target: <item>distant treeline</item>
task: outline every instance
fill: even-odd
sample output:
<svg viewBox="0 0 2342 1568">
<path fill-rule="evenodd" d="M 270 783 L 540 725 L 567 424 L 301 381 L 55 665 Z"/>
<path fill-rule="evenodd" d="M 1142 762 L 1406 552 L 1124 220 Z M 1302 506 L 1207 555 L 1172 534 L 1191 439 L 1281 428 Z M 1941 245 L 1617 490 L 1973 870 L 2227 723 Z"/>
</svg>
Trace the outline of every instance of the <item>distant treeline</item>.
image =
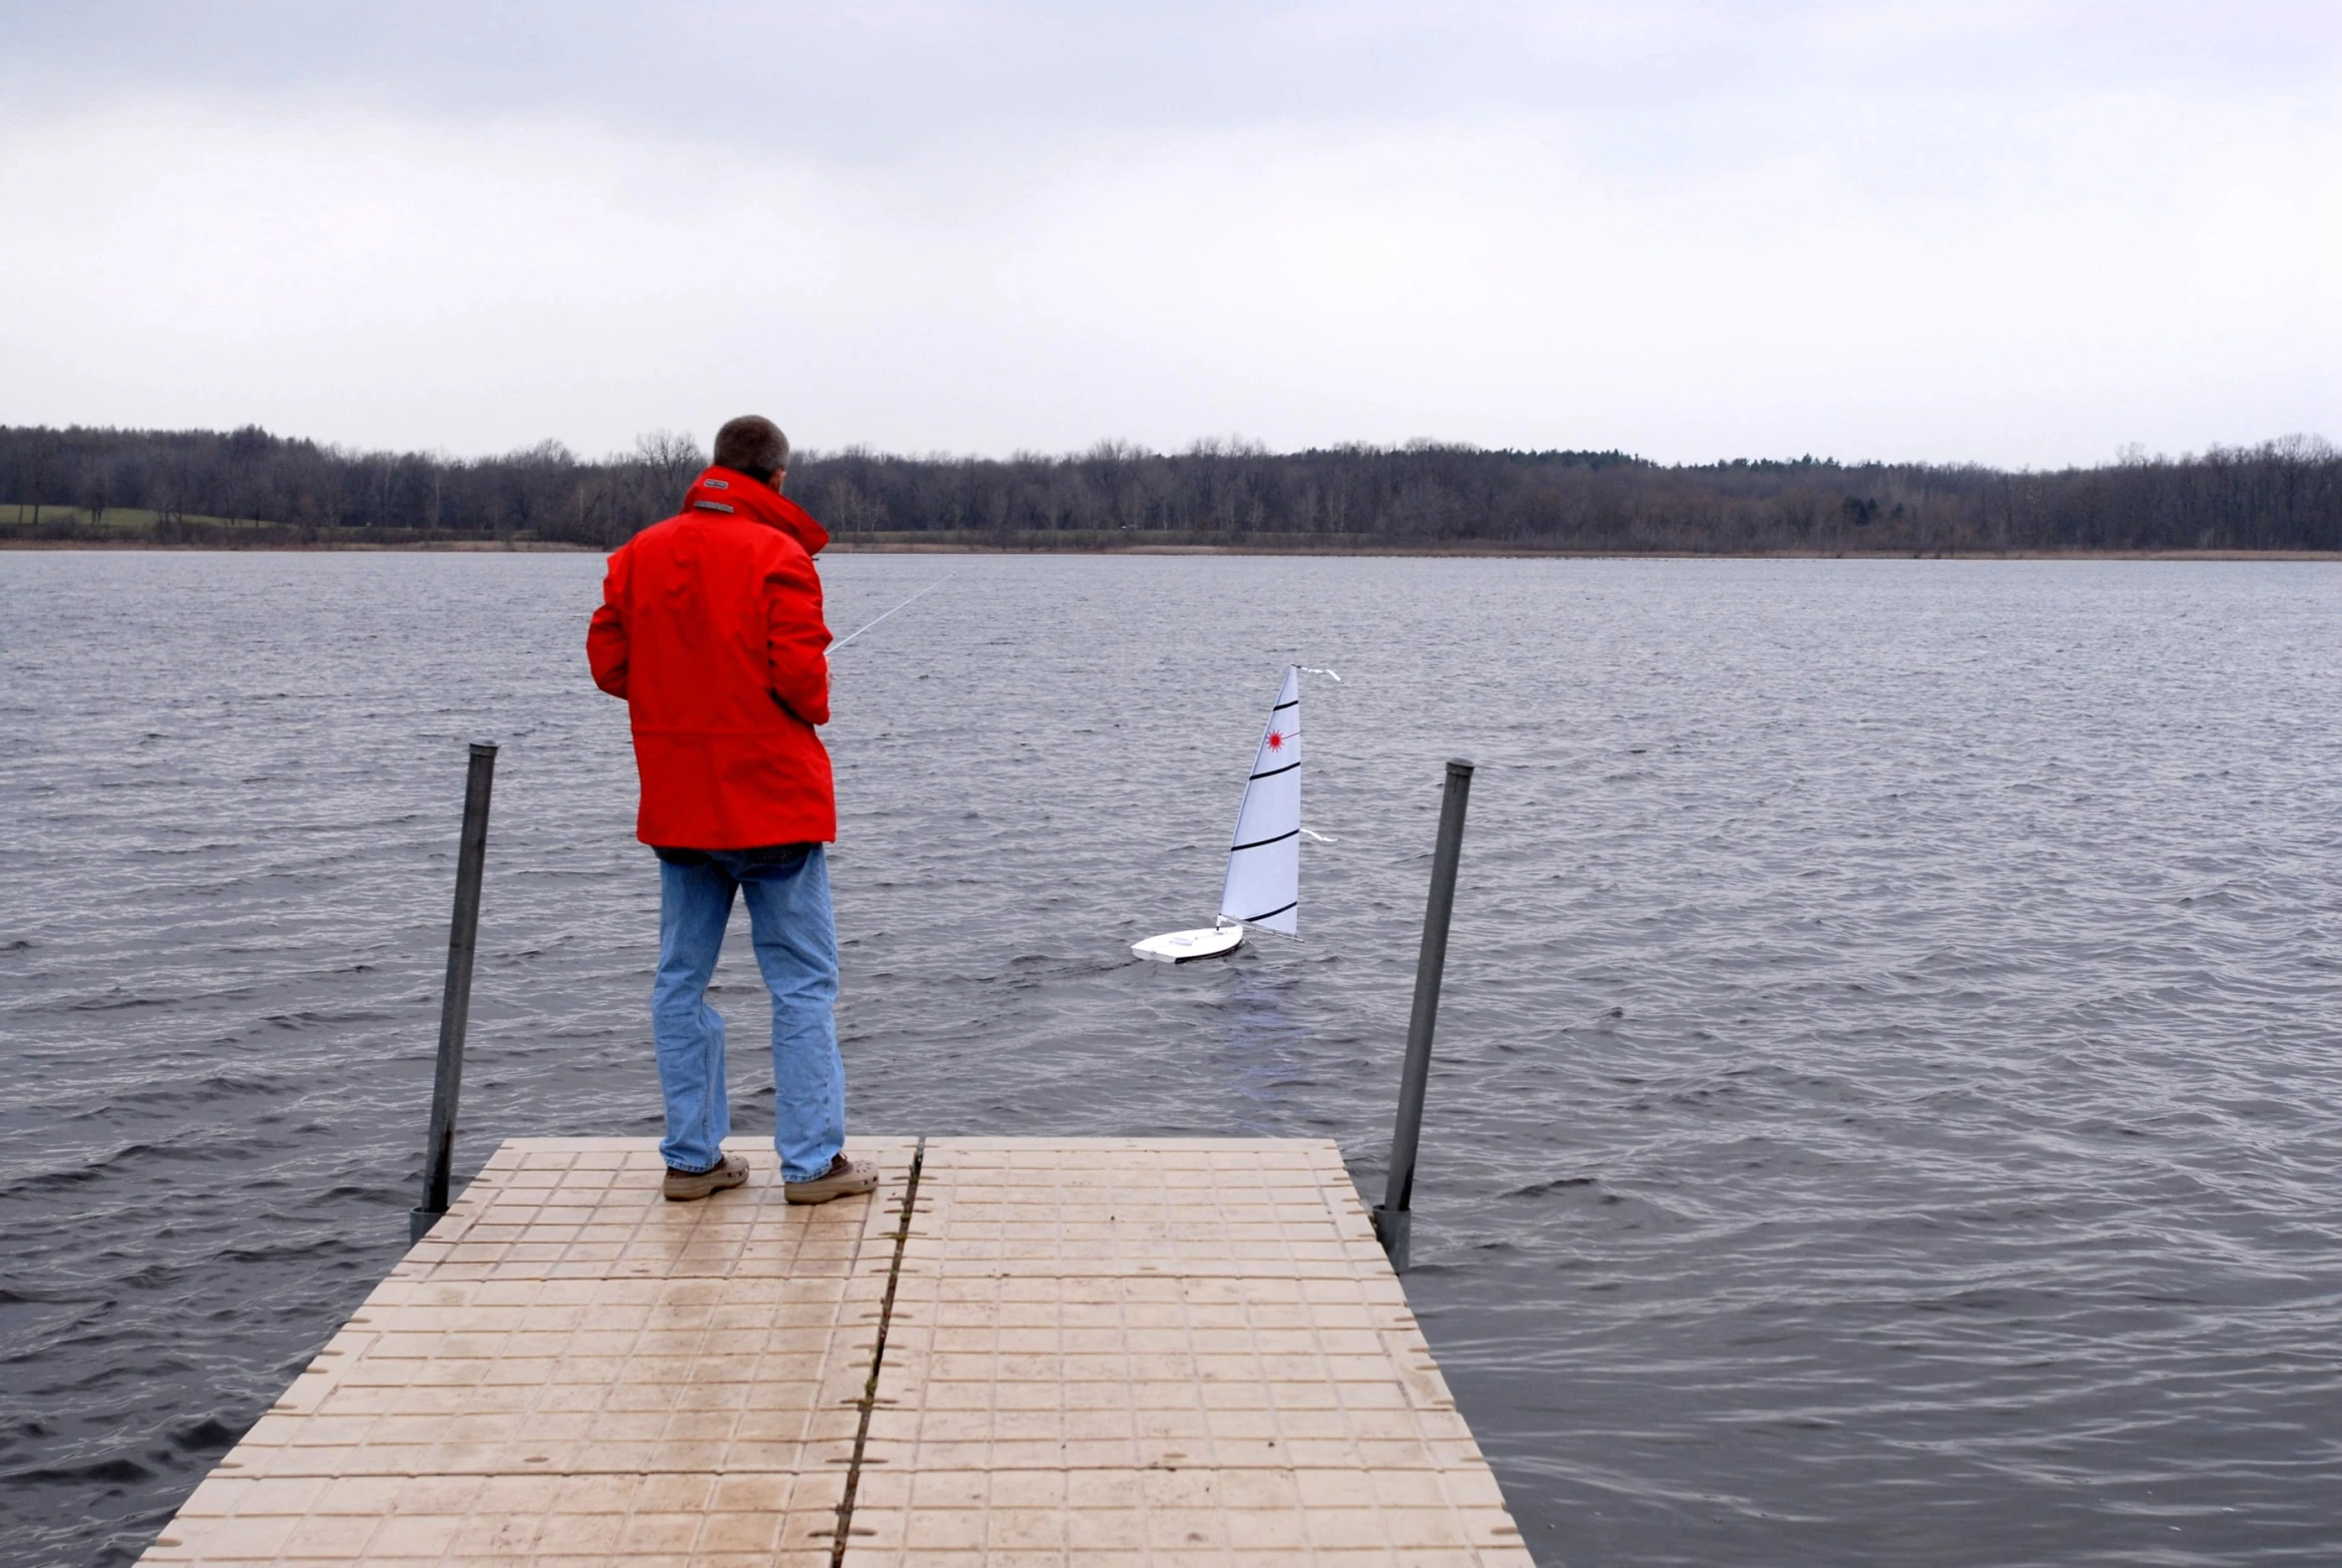
<svg viewBox="0 0 2342 1568">
<path fill-rule="evenodd" d="M 1507 451 L 1421 442 L 1397 449 L 1351 446 L 1282 454 L 1244 443 L 1205 443 L 1170 455 L 1112 443 L 1073 456 L 907 457 L 853 451 L 801 454 L 787 488 L 843 541 L 1084 548 L 1167 543 L 1281 548 L 1481 547 L 1660 553 L 1981 553 L 2083 550 L 2342 550 L 2342 452 L 2320 438 L 2298 436 L 2173 458 L 2130 455 L 2108 466 L 2010 472 L 1972 465 L 1852 464 L 1810 457 L 1665 466 L 1615 451 Z M 612 545 L 672 511 L 706 455 L 690 438 L 656 433 L 622 456 L 585 461 L 555 442 L 492 458 L 356 451 L 247 428 L 228 433 L 0 426 L 0 539 L 140 539 L 169 543 L 275 543 L 486 539 Z"/>
</svg>

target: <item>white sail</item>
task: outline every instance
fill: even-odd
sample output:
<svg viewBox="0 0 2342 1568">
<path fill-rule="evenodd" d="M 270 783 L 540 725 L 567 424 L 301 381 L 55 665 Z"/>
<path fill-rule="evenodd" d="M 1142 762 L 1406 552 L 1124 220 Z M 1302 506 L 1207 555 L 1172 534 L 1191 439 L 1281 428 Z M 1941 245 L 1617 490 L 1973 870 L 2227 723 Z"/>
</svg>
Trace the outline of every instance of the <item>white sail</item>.
<svg viewBox="0 0 2342 1568">
<path fill-rule="evenodd" d="M 1258 748 L 1237 819 L 1220 908 L 1221 917 L 1290 935 L 1296 935 L 1301 825 L 1301 729 L 1298 692 L 1298 668 L 1289 666 Z"/>
</svg>

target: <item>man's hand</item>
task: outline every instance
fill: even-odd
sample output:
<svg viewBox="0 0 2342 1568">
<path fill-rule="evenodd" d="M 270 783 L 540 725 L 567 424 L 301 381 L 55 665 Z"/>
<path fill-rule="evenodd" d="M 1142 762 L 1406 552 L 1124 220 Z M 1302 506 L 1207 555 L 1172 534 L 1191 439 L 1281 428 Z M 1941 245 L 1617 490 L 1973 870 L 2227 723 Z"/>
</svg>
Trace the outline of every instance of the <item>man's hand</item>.
<svg viewBox="0 0 2342 1568">
<path fill-rule="evenodd" d="M 794 560 L 767 576 L 765 587 L 768 633 L 768 687 L 778 704 L 804 722 L 817 727 L 830 722 L 830 673 L 825 652 L 833 640 L 824 620 L 821 584 L 811 559 Z"/>
<path fill-rule="evenodd" d="M 613 600 L 618 571 L 615 563 L 605 585 L 605 601 L 595 612 L 590 622 L 587 644 L 589 663 L 595 682 L 599 688 L 613 697 L 624 699 L 628 696 L 629 642 L 624 622 Z"/>
</svg>

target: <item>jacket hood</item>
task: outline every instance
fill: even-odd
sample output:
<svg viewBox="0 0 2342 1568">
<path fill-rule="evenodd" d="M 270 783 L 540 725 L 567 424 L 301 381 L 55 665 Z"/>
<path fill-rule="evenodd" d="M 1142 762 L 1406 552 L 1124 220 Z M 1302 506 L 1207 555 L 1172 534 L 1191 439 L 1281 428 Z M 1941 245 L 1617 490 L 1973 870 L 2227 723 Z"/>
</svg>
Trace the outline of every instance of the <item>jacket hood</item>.
<svg viewBox="0 0 2342 1568">
<path fill-rule="evenodd" d="M 829 535 L 807 511 L 765 483 L 739 471 L 715 465 L 703 471 L 687 493 L 683 510 L 731 514 L 776 528 L 796 538 L 810 556 L 819 553 L 829 541 Z"/>
</svg>

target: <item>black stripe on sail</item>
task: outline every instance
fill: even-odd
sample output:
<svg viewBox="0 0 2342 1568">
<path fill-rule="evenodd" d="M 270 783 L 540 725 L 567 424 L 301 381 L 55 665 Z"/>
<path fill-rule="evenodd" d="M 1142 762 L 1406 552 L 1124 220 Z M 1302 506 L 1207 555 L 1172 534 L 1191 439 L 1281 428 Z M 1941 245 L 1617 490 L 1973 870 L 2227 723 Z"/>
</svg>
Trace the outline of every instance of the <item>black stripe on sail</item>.
<svg viewBox="0 0 2342 1568">
<path fill-rule="evenodd" d="M 1298 827 L 1283 834 L 1250 842 L 1233 844 L 1230 853 L 1239 852 L 1272 844 L 1298 836 L 1300 830 Z"/>
<path fill-rule="evenodd" d="M 1302 766 L 1299 761 L 1282 768 L 1267 771 L 1250 776 L 1250 781 L 1255 781 L 1279 775 Z"/>
<path fill-rule="evenodd" d="M 1288 904 L 1266 912 L 1245 918 L 1245 923 L 1258 923 L 1297 908 L 1298 899 Z"/>
<path fill-rule="evenodd" d="M 1298 707 L 1298 698 L 1293 701 L 1274 705 L 1272 712 L 1280 712 L 1291 708 Z"/>
</svg>

